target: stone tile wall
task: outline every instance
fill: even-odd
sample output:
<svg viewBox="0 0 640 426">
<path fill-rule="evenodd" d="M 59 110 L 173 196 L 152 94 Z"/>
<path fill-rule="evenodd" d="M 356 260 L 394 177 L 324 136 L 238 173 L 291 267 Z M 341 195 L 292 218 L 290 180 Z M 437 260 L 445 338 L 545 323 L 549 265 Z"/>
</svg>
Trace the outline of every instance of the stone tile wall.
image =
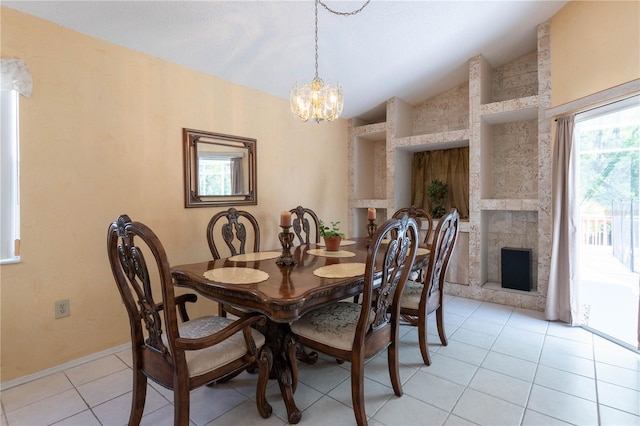
<svg viewBox="0 0 640 426">
<path fill-rule="evenodd" d="M 538 92 L 538 71 L 537 52 L 535 51 L 522 56 L 504 65 L 494 69 L 492 82 L 491 93 L 492 102 L 504 101 L 510 99 L 521 98 L 536 95 Z"/>
<path fill-rule="evenodd" d="M 443 132 L 454 130 L 461 130 L 469 128 L 469 84 L 466 82 L 458 86 L 435 96 L 426 101 L 421 104 L 415 106 L 413 110 L 413 135 L 427 134 Z"/>
<path fill-rule="evenodd" d="M 493 194 L 491 198 L 501 199 L 536 199 L 538 195 L 538 187 L 537 183 L 538 173 L 538 125 L 537 120 L 506 123 L 492 126 L 491 132 L 493 153 L 492 163 L 493 185 Z"/>
</svg>

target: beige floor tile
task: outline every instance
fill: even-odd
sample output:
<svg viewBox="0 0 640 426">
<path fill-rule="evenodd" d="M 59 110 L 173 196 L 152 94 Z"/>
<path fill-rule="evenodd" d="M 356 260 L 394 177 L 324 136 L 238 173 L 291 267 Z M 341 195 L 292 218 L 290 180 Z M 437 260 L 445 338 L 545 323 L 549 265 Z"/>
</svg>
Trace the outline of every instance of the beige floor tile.
<svg viewBox="0 0 640 426">
<path fill-rule="evenodd" d="M 566 422 L 582 425 L 588 425 L 597 424 L 598 420 L 596 403 L 588 400 L 534 384 L 531 393 L 527 407 L 535 411 Z"/>
<path fill-rule="evenodd" d="M 567 372 L 543 365 L 539 365 L 534 382 L 538 385 L 553 389 L 582 398 L 592 401 L 596 401 L 596 384 L 594 379 Z"/>
<path fill-rule="evenodd" d="M 91 408 L 93 407 L 131 391 L 133 384 L 132 370 L 126 369 L 84 384 L 77 387 L 78 391 Z"/>
<path fill-rule="evenodd" d="M 569 425 L 571 424 L 562 421 L 528 409 L 525 412 L 524 417 L 522 422 L 522 426 L 560 426 Z"/>
<path fill-rule="evenodd" d="M 534 362 L 525 360 L 497 352 L 490 351 L 484 360 L 481 365 L 484 368 L 508 375 L 526 381 L 533 381 L 534 376 L 538 365 Z"/>
<path fill-rule="evenodd" d="M 640 392 L 635 390 L 605 382 L 599 381 L 597 382 L 598 398 L 599 403 L 640 417 Z"/>
<path fill-rule="evenodd" d="M 636 426 L 640 425 L 640 416 L 635 415 L 613 408 L 602 405 L 600 405 L 600 415 L 601 425 L 606 426 Z"/>
<path fill-rule="evenodd" d="M 86 410 L 88 407 L 75 389 L 70 389 L 52 396 L 22 407 L 16 410 L 6 412 L 7 420 L 10 426 L 18 426 L 22 425 L 26 426 L 43 425 L 52 424 Z"/>
<path fill-rule="evenodd" d="M 479 368 L 472 380 L 469 384 L 468 388 L 484 393 L 517 405 L 524 407 L 526 404 L 531 386 L 530 382 L 525 381 L 487 369 Z"/>
<path fill-rule="evenodd" d="M 420 369 L 424 372 L 431 374 L 460 385 L 467 386 L 478 368 L 476 365 L 471 364 L 452 358 L 437 353 L 431 356 L 432 364 L 429 366 L 424 366 Z"/>
<path fill-rule="evenodd" d="M 453 408 L 456 402 L 464 390 L 464 386 L 460 385 L 430 374 L 419 371 L 403 386 L 404 394 L 428 403 L 438 408 L 449 411 Z M 433 391 L 437 388 L 437 392 Z"/>
<path fill-rule="evenodd" d="M 63 373 L 57 373 L 2 391 L 1 398 L 4 412 L 10 412 L 18 409 L 22 407 L 53 396 L 67 390 L 73 389 L 73 385 Z"/>
<path fill-rule="evenodd" d="M 382 424 L 387 425 L 419 426 L 420 425 L 442 425 L 450 413 L 407 395 L 400 397 L 393 397 L 373 415 L 374 420 Z"/>
<path fill-rule="evenodd" d="M 53 426 L 102 426 L 98 420 L 91 410 L 86 410 L 82 412 L 62 420 L 54 424 Z"/>
<path fill-rule="evenodd" d="M 480 392 L 467 388 L 460 398 L 452 412 L 454 414 L 463 418 L 482 425 L 515 425 L 520 423 L 522 419 L 524 411 L 523 407 L 508 402 Z"/>
<path fill-rule="evenodd" d="M 128 368 L 128 366 L 119 358 L 115 355 L 110 355 L 82 365 L 65 370 L 65 373 L 73 385 L 77 387 L 100 378 L 107 376 L 111 374 Z"/>
<path fill-rule="evenodd" d="M 128 392 L 124 394 L 109 400 L 99 405 L 92 408 L 92 410 L 103 426 L 111 426 L 126 425 L 128 421 L 130 414 L 132 399 L 132 392 Z M 163 407 L 170 406 L 169 402 L 150 387 L 147 391 L 147 396 L 144 408 L 143 417 L 148 414 L 154 412 Z M 173 410 L 171 410 L 171 418 L 173 418 Z"/>
</svg>

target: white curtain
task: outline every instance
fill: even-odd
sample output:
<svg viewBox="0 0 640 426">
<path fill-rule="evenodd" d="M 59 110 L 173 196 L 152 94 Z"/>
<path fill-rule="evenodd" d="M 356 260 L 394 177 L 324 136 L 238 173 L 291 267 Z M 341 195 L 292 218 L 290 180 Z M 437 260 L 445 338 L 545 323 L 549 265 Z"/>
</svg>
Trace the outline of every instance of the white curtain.
<svg viewBox="0 0 640 426">
<path fill-rule="evenodd" d="M 576 203 L 577 198 L 576 193 L 579 189 L 578 174 L 578 158 L 573 141 L 574 122 L 575 116 L 572 115 L 558 118 L 555 142 L 553 149 L 553 178 L 552 183 L 553 233 L 550 274 L 545 313 L 547 320 L 558 320 L 573 325 L 579 325 L 583 322 L 580 315 L 579 278 L 579 209 Z"/>
<path fill-rule="evenodd" d="M 2 58 L 0 61 L 0 81 L 2 89 L 15 90 L 22 95 L 26 97 L 30 97 L 32 90 L 32 80 L 31 75 L 26 65 L 23 60 L 15 58 Z"/>
</svg>

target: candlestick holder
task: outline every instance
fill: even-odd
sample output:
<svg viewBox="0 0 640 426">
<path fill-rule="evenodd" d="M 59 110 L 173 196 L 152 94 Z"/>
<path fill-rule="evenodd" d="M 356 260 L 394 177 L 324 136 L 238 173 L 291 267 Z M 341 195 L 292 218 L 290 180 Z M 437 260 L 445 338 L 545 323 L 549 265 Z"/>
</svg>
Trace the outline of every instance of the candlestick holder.
<svg viewBox="0 0 640 426">
<path fill-rule="evenodd" d="M 284 226 L 280 225 L 283 231 L 278 234 L 278 236 L 282 246 L 282 255 L 275 260 L 278 265 L 287 265 L 285 266 L 293 265 L 296 263 L 291 253 L 291 249 L 293 245 L 294 234 L 288 231 L 292 226 Z"/>
<path fill-rule="evenodd" d="M 368 241 L 370 242 L 377 228 L 377 226 L 375 222 L 375 219 L 368 219 L 369 224 L 367 225 L 368 237 Z"/>
</svg>

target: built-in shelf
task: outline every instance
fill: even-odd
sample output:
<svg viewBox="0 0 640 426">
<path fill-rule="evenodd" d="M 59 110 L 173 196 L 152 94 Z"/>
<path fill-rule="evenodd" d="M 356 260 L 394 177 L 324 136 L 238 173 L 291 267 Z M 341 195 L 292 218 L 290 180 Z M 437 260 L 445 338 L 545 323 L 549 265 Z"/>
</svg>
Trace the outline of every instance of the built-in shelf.
<svg viewBox="0 0 640 426">
<path fill-rule="evenodd" d="M 538 95 L 533 96 L 481 105 L 480 114 L 482 119 L 489 124 L 497 124 L 520 121 L 532 120 L 538 118 Z"/>
<path fill-rule="evenodd" d="M 480 199 L 480 206 L 481 210 L 504 211 L 537 211 L 539 203 L 537 199 Z"/>
<path fill-rule="evenodd" d="M 538 296 L 538 292 L 535 288 L 530 291 L 526 291 L 507 288 L 502 287 L 501 283 L 491 282 L 486 282 L 482 287 L 484 289 L 491 290 L 508 292 L 525 296 L 529 296 L 536 297 Z"/>
<path fill-rule="evenodd" d="M 353 207 L 356 208 L 387 208 L 388 201 L 385 199 L 353 199 Z"/>
<path fill-rule="evenodd" d="M 446 149 L 464 147 L 469 146 L 470 132 L 469 128 L 462 130 L 458 130 L 435 133 L 411 136 L 400 138 L 395 138 L 392 143 L 395 148 L 406 149 L 412 151 L 422 151 L 436 149 Z"/>
<path fill-rule="evenodd" d="M 353 132 L 354 136 L 364 139 L 371 140 L 385 140 L 386 136 L 386 122 L 370 124 L 354 127 Z"/>
</svg>

